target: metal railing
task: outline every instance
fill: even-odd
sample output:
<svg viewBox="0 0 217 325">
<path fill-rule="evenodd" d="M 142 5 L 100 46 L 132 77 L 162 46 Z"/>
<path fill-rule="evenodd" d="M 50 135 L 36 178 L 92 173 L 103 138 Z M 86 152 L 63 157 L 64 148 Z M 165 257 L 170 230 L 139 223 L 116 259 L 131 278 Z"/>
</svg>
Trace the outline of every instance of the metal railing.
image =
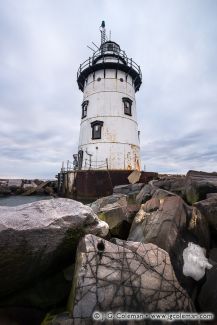
<svg viewBox="0 0 217 325">
<path fill-rule="evenodd" d="M 108 159 L 101 161 L 97 160 L 99 161 L 91 161 L 93 160 L 89 161 L 88 159 L 85 159 L 85 161 L 84 168 L 87 169 L 95 169 L 93 170 L 100 169 L 108 169 Z"/>
<path fill-rule="evenodd" d="M 90 57 L 80 65 L 80 66 L 77 73 L 77 79 L 79 79 L 80 74 L 85 70 L 90 67 L 99 63 L 102 63 L 109 62 L 105 59 L 109 57 L 107 56 L 112 56 L 113 61 L 112 62 L 123 64 L 129 67 L 129 70 L 132 69 L 136 71 L 139 75 L 142 80 L 142 75 L 141 71 L 140 66 L 135 63 L 132 59 L 133 58 L 128 58 L 125 52 L 121 50 L 117 50 L 105 51 L 101 49 L 100 49 L 95 52 L 94 52 L 92 57 Z M 97 62 L 97 61 L 101 59 L 103 61 Z"/>
<path fill-rule="evenodd" d="M 95 161 L 91 160 L 91 162 L 89 159 L 85 159 L 84 165 L 82 169 L 84 169 L 83 168 L 87 170 L 88 169 L 98 170 L 99 169 L 108 169 L 108 159 L 101 161 L 99 160 Z M 78 169 L 80 168 L 75 168 L 75 167 L 74 163 L 68 160 L 67 160 L 66 164 L 66 168 L 64 162 L 62 164 L 61 172 L 64 173 L 70 171 L 80 170 Z"/>
<path fill-rule="evenodd" d="M 62 162 L 61 172 L 65 172 L 72 171 L 75 169 L 74 166 L 73 162 L 72 162 L 68 160 L 67 159 L 66 166 L 65 168 L 65 164 L 66 163 Z"/>
</svg>

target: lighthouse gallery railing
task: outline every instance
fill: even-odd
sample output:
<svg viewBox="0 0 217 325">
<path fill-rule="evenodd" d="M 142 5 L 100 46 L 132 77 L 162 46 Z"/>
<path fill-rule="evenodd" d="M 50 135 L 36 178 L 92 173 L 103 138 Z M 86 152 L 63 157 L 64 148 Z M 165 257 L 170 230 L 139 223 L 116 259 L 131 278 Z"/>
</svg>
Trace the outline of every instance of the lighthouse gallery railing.
<svg viewBox="0 0 217 325">
<path fill-rule="evenodd" d="M 137 72 L 140 78 L 141 79 L 142 79 L 142 75 L 141 71 L 140 66 L 135 63 L 132 59 L 133 58 L 128 58 L 125 52 L 121 50 L 118 50 L 104 51 L 100 49 L 94 53 L 92 57 L 90 57 L 80 65 L 80 66 L 77 73 L 77 78 L 78 80 L 82 72 L 88 68 L 94 66 L 92 65 L 97 65 L 97 63 L 102 63 L 109 62 L 105 60 L 110 56 L 112 56 L 113 62 L 122 64 L 128 67 L 130 72 L 130 68 Z M 101 60 L 100 61 L 100 62 L 97 61 Z"/>
</svg>

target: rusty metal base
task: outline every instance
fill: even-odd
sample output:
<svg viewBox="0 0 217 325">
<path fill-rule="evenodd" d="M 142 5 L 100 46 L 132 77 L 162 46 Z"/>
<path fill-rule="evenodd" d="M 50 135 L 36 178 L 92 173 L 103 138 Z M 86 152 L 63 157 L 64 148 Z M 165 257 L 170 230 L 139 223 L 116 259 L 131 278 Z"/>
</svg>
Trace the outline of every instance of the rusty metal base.
<svg viewBox="0 0 217 325">
<path fill-rule="evenodd" d="M 127 177 L 132 173 L 132 171 L 122 170 L 84 170 L 82 171 L 70 171 L 58 174 L 59 191 L 59 195 L 72 198 L 77 200 L 90 201 L 95 200 L 98 198 L 110 195 L 113 193 L 113 188 L 118 185 L 130 184 Z M 140 183 L 148 183 L 151 179 L 157 178 L 158 174 L 153 172 L 141 172 L 141 176 L 139 180 Z"/>
</svg>

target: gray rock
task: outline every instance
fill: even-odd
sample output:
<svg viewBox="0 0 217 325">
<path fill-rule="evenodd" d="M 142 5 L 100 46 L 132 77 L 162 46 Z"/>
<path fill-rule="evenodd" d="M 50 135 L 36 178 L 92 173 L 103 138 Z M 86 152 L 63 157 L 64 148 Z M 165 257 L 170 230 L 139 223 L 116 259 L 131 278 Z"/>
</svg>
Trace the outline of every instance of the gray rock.
<svg viewBox="0 0 217 325">
<path fill-rule="evenodd" d="M 119 185 L 114 187 L 113 189 L 113 193 L 115 194 L 119 193 L 117 194 L 128 194 L 130 192 L 131 188 L 131 184 L 126 184 L 128 185 Z"/>
<path fill-rule="evenodd" d="M 188 226 L 188 230 L 193 234 L 197 242 L 200 246 L 204 248 L 209 249 L 210 243 L 210 234 L 209 227 L 208 223 L 206 219 L 196 207 L 193 207 L 192 212 L 191 218 Z"/>
<path fill-rule="evenodd" d="M 151 192 L 153 188 L 150 184 L 145 184 L 147 185 L 143 186 L 139 193 L 137 194 L 136 198 L 136 202 L 139 204 L 144 203 L 151 198 Z"/>
<path fill-rule="evenodd" d="M 146 205 L 142 205 L 141 210 L 135 218 L 132 225 L 128 240 L 133 241 L 137 241 L 147 243 L 153 243 L 165 250 L 169 252 L 174 245 L 180 232 L 186 225 L 186 212 L 184 208 L 184 202 L 180 197 L 176 196 L 170 196 L 160 200 L 161 203 L 159 209 L 156 211 L 150 212 L 146 212 L 144 208 L 148 205 L 149 201 L 146 202 Z"/>
<path fill-rule="evenodd" d="M 2 194 L 2 196 L 11 194 L 11 190 L 7 187 L 3 186 L 0 186 L 0 197 Z"/>
<path fill-rule="evenodd" d="M 115 186 L 113 190 L 113 193 L 130 194 L 131 193 L 139 192 L 144 185 L 144 183 L 138 183 L 134 184 L 130 184 Z"/>
<path fill-rule="evenodd" d="M 152 198 L 143 205 L 143 210 L 148 213 L 150 213 L 156 211 L 160 208 L 160 200 L 156 197 L 154 197 Z"/>
<path fill-rule="evenodd" d="M 213 198 L 217 199 L 217 193 L 208 193 L 206 196 L 207 199 Z"/>
<path fill-rule="evenodd" d="M 198 300 L 200 308 L 202 312 L 210 312 L 214 313 L 215 317 L 217 314 L 217 270 L 217 265 L 210 269 L 207 273 L 207 278 L 201 289 Z"/>
<path fill-rule="evenodd" d="M 169 253 L 174 270 L 178 279 L 182 286 L 188 289 L 190 294 L 193 291 L 195 284 L 192 279 L 186 279 L 182 272 L 183 266 L 183 251 L 186 247 L 189 241 L 194 241 L 194 237 L 187 229 L 187 223 L 188 213 L 185 202 L 178 196 L 174 194 L 171 196 L 164 196 L 171 192 L 159 189 L 154 197 L 141 206 L 140 210 L 137 214 L 133 221 L 128 238 L 129 241 L 134 241 L 146 243 L 152 243 L 165 250 Z"/>
<path fill-rule="evenodd" d="M 142 204 L 140 209 L 137 213 L 133 221 L 128 238 L 129 241 L 142 242 L 144 241 L 143 224 L 144 221 L 146 216 L 146 212 L 144 210 L 144 204 Z"/>
<path fill-rule="evenodd" d="M 217 263 L 217 248 L 215 247 L 216 248 L 212 248 L 209 253 L 209 261 L 212 265 L 216 265 Z"/>
<path fill-rule="evenodd" d="M 200 212 L 203 217 L 204 215 L 204 217 L 212 229 L 215 230 L 215 234 L 217 231 L 217 197 L 213 197 L 213 196 L 209 198 L 198 202 L 193 205 L 200 211 Z"/>
<path fill-rule="evenodd" d="M 113 192 L 114 193 L 119 193 L 126 194 L 127 196 L 128 203 L 131 205 L 135 204 L 139 204 L 138 203 L 136 200 L 136 198 L 140 191 L 143 186 L 144 188 L 144 183 L 138 183 L 134 184 L 122 185 L 114 187 Z"/>
<path fill-rule="evenodd" d="M 9 178 L 8 183 L 9 188 L 10 186 L 21 187 L 22 185 L 22 179 L 10 179 Z"/>
<path fill-rule="evenodd" d="M 166 190 L 158 188 L 155 188 L 152 192 L 152 197 L 155 198 L 159 199 L 160 200 L 167 198 L 165 197 L 177 196 L 176 194 Z"/>
<path fill-rule="evenodd" d="M 44 188 L 44 192 L 49 195 L 53 195 L 54 194 L 54 190 L 51 186 L 47 186 Z"/>
<path fill-rule="evenodd" d="M 136 198 L 136 202 L 139 203 L 144 203 L 150 199 L 152 197 L 161 199 L 166 197 L 169 196 L 179 195 L 183 190 L 184 178 L 182 177 L 178 177 L 176 178 L 169 178 L 165 181 L 166 180 L 153 180 L 151 181 L 143 187 L 139 193 Z M 165 184 L 170 184 L 166 187 Z M 179 187 L 178 188 L 177 181 L 179 185 Z M 174 181 L 174 186 L 173 184 Z"/>
<path fill-rule="evenodd" d="M 95 213 L 97 214 L 102 210 L 100 209 L 106 206 L 106 205 L 116 203 L 121 205 L 122 206 L 127 206 L 127 195 L 118 193 L 116 194 L 112 194 L 112 195 L 100 198 L 92 203 L 91 202 L 90 206 Z"/>
<path fill-rule="evenodd" d="M 166 176 L 166 177 L 156 180 L 153 181 L 153 185 L 157 187 L 174 193 L 178 195 L 183 196 L 185 187 L 185 176 Z"/>
<path fill-rule="evenodd" d="M 130 226 L 132 223 L 133 219 L 138 211 L 140 207 L 138 204 L 129 204 L 129 198 L 126 194 L 117 193 L 112 195 L 101 198 L 90 204 L 90 206 L 100 219 L 108 223 L 111 236 L 117 236 L 120 238 L 126 239 L 128 237 Z"/>
<path fill-rule="evenodd" d="M 0 296 L 9 294 L 26 286 L 39 277 L 50 272 L 55 272 L 55 269 L 63 268 L 67 263 L 71 263 L 75 254 L 76 246 L 79 240 L 84 234 L 91 233 L 101 236 L 107 235 L 108 231 L 108 224 L 99 220 L 90 207 L 85 206 L 81 203 L 68 199 L 53 199 L 49 200 L 40 201 L 15 207 L 10 207 L 0 206 Z"/>
<path fill-rule="evenodd" d="M 45 316 L 45 311 L 33 308 L 20 307 L 16 306 L 16 307 L 11 306 L 7 308 L 6 307 L 2 308 L 0 308 L 0 324 L 3 325 L 37 325 L 41 324 L 42 321 Z"/>
<path fill-rule="evenodd" d="M 136 192 L 141 190 L 141 189 L 144 185 L 144 183 L 138 183 L 134 184 L 131 184 L 131 191 L 135 192 L 136 190 Z"/>
<path fill-rule="evenodd" d="M 32 181 L 32 182 L 24 184 L 23 183 L 23 187 L 24 189 L 35 188 L 38 186 Z"/>
<path fill-rule="evenodd" d="M 32 307 L 42 309 L 52 308 L 57 305 L 67 301 L 70 291 L 71 278 L 65 276 L 65 272 L 68 270 L 64 270 L 54 274 L 49 274 L 49 275 L 32 283 L 29 287 L 17 292 L 14 292 L 10 295 L 0 300 L 0 307 L 15 306 L 19 306 Z"/>
<path fill-rule="evenodd" d="M 87 235 L 81 241 L 78 247 L 77 254 L 74 279 L 70 298 L 68 306 L 73 318 L 84 319 L 91 319 L 93 311 L 108 311 L 147 312 L 162 312 L 193 311 L 194 307 L 186 291 L 179 285 L 170 262 L 169 254 L 155 245 L 151 244 L 131 243 L 126 242 L 125 246 L 119 246 L 91 235 Z"/>
<path fill-rule="evenodd" d="M 138 182 L 139 182 L 141 176 L 141 172 L 137 170 L 134 170 L 128 177 L 128 179 L 129 183 L 134 184 Z"/>
<path fill-rule="evenodd" d="M 130 224 L 129 216 L 128 212 L 127 205 L 122 205 L 119 203 L 115 203 L 111 204 L 108 204 L 102 208 L 98 214 L 99 219 L 106 222 L 109 226 L 109 230 L 112 236 L 116 236 L 122 238 L 127 238 L 128 234 L 129 234 Z"/>
<path fill-rule="evenodd" d="M 188 203 L 192 204 L 198 201 L 206 199 L 206 195 L 209 193 L 216 193 L 217 191 L 217 173 L 210 173 L 194 171 L 189 171 L 186 176 L 185 189 L 185 195 Z"/>
<path fill-rule="evenodd" d="M 3 186 L 3 187 L 7 187 L 8 185 L 8 180 L 2 179 L 0 179 L 0 187 Z"/>
</svg>

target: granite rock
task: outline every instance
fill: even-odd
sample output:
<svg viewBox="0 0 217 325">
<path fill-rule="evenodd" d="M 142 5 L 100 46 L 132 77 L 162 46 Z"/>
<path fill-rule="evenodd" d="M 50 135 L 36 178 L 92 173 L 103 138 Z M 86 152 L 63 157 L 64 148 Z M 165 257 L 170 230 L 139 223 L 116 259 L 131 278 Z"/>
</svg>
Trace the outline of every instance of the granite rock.
<svg viewBox="0 0 217 325">
<path fill-rule="evenodd" d="M 90 207 L 85 206 L 81 203 L 68 199 L 55 199 L 39 201 L 15 207 L 10 207 L 0 206 L 0 297 L 29 286 L 32 281 L 42 276 L 64 267 L 64 265 L 71 264 L 75 255 L 77 243 L 82 236 L 89 233 L 95 234 L 99 236 L 106 236 L 108 232 L 108 225 L 104 222 L 99 220 Z"/>
</svg>

